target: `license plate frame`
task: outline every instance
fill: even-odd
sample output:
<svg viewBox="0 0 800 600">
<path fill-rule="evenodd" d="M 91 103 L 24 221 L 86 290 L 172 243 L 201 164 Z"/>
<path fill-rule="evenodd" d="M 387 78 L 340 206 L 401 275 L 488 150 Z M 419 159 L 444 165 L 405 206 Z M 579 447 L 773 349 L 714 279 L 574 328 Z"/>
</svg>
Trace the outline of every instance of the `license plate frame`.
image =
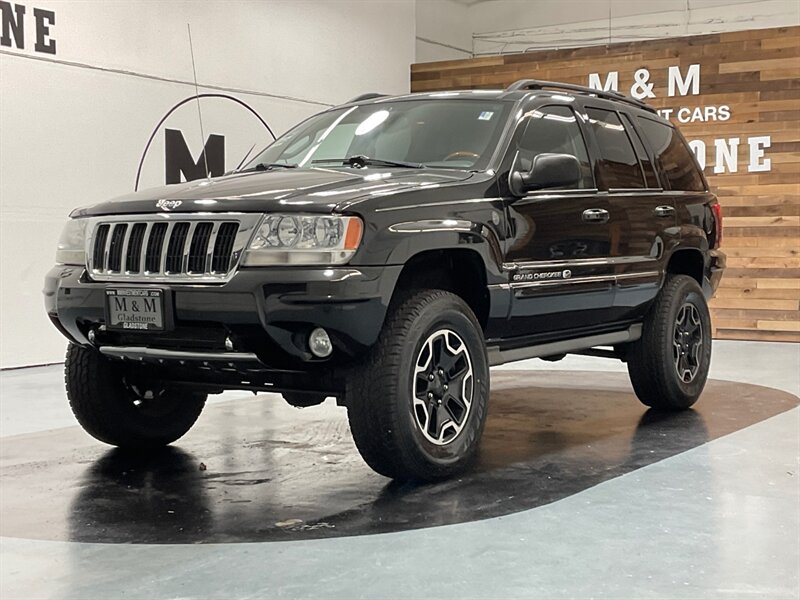
<svg viewBox="0 0 800 600">
<path fill-rule="evenodd" d="M 169 317 L 166 289 L 160 288 L 133 287 L 108 287 L 105 291 L 105 303 L 106 325 L 109 330 L 132 332 L 163 332 L 170 328 L 171 323 Z"/>
</svg>

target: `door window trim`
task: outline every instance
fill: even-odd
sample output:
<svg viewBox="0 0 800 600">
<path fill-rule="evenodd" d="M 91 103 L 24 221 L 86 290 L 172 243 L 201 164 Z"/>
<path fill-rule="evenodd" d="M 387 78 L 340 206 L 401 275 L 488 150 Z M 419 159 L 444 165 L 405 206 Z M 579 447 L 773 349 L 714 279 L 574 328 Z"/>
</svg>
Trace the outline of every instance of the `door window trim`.
<svg viewBox="0 0 800 600">
<path fill-rule="evenodd" d="M 639 169 L 641 179 L 643 186 L 639 188 L 616 188 L 609 186 L 605 189 L 610 193 L 622 191 L 631 191 L 660 190 L 664 188 L 655 188 L 647 187 L 647 181 L 644 169 L 630 134 L 629 129 L 622 116 L 623 113 L 615 107 L 613 108 L 596 104 L 590 101 L 583 102 L 583 109 L 587 111 L 590 109 L 608 112 L 615 113 L 625 133 Z M 592 130 L 593 147 L 597 153 L 597 162 L 604 161 L 601 147 L 599 141 Z M 642 144 L 647 152 L 649 147 L 645 144 Z M 658 183 L 663 185 L 660 176 Z M 652 160 L 651 156 L 651 164 L 656 164 Z M 586 117 L 588 122 L 588 111 Z"/>
<path fill-rule="evenodd" d="M 573 193 L 590 194 L 597 193 L 599 188 L 595 174 L 595 163 L 587 137 L 587 132 L 584 128 L 586 116 L 581 113 L 571 104 L 552 102 L 528 107 L 516 124 L 516 128 L 510 137 L 508 147 L 501 164 L 511 155 L 513 155 L 509 164 L 509 176 L 517 160 L 519 152 L 519 143 L 525 130 L 531 121 L 533 111 L 539 111 L 554 107 L 564 108 L 572 112 L 586 152 L 586 156 L 590 166 L 592 187 L 580 188 L 572 188 L 564 190 L 537 190 L 526 193 L 525 197 L 536 195 Z"/>
</svg>

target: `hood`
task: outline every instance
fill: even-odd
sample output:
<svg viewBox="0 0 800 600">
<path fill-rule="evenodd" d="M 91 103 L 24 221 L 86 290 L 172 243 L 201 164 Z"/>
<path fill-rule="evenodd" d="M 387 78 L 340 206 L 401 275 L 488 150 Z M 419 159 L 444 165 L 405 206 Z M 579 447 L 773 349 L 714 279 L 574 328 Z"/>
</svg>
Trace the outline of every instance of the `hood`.
<svg viewBox="0 0 800 600">
<path fill-rule="evenodd" d="M 365 169 L 343 168 L 330 169 L 314 168 L 310 169 L 283 169 L 232 174 L 214 178 L 154 188 L 133 193 L 105 202 L 73 211 L 73 217 L 162 212 L 298 212 L 329 213 L 345 210 L 368 199 L 388 197 L 417 190 L 461 182 L 471 177 L 472 173 L 446 169 L 398 169 L 371 168 Z"/>
</svg>

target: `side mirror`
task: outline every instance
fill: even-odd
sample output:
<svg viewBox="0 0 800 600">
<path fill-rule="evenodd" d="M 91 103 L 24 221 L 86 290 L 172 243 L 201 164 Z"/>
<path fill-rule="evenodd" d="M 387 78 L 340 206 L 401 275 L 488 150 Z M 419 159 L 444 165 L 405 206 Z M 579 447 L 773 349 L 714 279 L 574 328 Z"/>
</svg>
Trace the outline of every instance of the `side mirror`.
<svg viewBox="0 0 800 600">
<path fill-rule="evenodd" d="M 567 154 L 543 153 L 534 157 L 532 165 L 529 171 L 513 170 L 509 177 L 509 182 L 512 193 L 517 196 L 523 196 L 528 192 L 541 189 L 573 186 L 581 180 L 581 169 L 579 161 L 575 156 Z"/>
</svg>

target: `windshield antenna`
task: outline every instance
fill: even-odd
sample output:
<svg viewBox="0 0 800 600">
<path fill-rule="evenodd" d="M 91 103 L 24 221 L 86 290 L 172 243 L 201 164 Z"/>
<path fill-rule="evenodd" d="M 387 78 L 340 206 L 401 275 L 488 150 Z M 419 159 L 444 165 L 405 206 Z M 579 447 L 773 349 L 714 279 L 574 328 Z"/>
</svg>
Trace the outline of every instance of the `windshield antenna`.
<svg viewBox="0 0 800 600">
<path fill-rule="evenodd" d="M 192 65 L 196 99 L 199 122 L 201 134 L 201 140 L 202 154 L 204 161 L 205 171 L 207 179 L 210 179 L 210 175 L 205 147 L 205 143 L 206 139 L 204 133 L 202 114 L 200 104 L 199 88 L 198 87 L 195 61 L 190 24 L 187 22 L 187 27 Z"/>
<path fill-rule="evenodd" d="M 249 157 L 256 144 L 254 143 L 242 159 L 234 171 L 238 171 L 245 163 L 246 161 Z"/>
</svg>

